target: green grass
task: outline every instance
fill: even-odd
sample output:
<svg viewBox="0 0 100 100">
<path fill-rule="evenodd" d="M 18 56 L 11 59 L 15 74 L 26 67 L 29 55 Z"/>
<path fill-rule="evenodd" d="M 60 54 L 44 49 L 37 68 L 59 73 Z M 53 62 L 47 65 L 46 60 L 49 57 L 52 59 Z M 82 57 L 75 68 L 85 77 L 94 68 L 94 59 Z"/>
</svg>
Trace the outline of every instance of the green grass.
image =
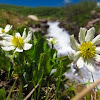
<svg viewBox="0 0 100 100">
<path fill-rule="evenodd" d="M 32 99 L 38 100 L 42 97 L 46 96 L 45 98 L 46 100 L 51 99 L 51 95 L 54 95 L 53 99 L 57 99 L 59 100 L 68 96 L 71 98 L 75 95 L 74 90 L 76 89 L 72 86 L 74 86 L 74 82 L 72 82 L 68 88 L 65 88 L 64 85 L 68 80 L 69 79 L 65 79 L 64 74 L 66 72 L 70 69 L 68 66 L 71 62 L 71 61 L 67 56 L 61 57 L 57 57 L 57 52 L 54 48 L 50 49 L 47 42 L 46 38 L 38 33 L 34 33 L 33 37 L 31 38 L 35 39 L 29 42 L 33 45 L 31 49 L 27 51 L 25 51 L 21 53 L 17 53 L 13 56 L 14 51 L 7 52 L 0 49 L 0 72 L 1 78 L 2 76 L 6 78 L 3 82 L 7 83 L 8 81 L 13 83 L 8 84 L 10 93 L 8 95 L 6 85 L 1 89 L 0 90 L 0 99 L 5 100 L 5 98 L 11 98 L 13 97 L 18 99 L 16 100 L 20 100 L 24 98 L 33 89 L 35 88 L 34 92 L 33 93 L 30 97 Z M 23 33 L 25 26 L 28 30 L 28 26 L 39 24 L 39 22 L 34 22 L 27 18 L 27 16 L 31 14 L 36 15 L 40 18 L 52 20 L 58 20 L 58 19 L 64 23 L 65 23 L 65 27 L 77 36 L 80 27 L 85 27 L 88 22 L 89 21 L 93 19 L 90 13 L 92 10 L 96 10 L 99 13 L 100 9 L 96 7 L 96 3 L 92 1 L 87 2 L 87 1 L 83 2 L 80 2 L 77 4 L 72 5 L 64 7 L 38 7 L 34 8 L 17 6 L 7 5 L 0 4 L 0 27 L 3 26 L 3 29 L 7 23 L 13 25 L 13 27 L 9 33 L 9 34 L 13 34 L 17 32 Z M 100 22 L 94 24 L 96 30 L 99 30 L 100 24 Z M 52 70 L 52 69 L 56 69 L 57 71 L 52 74 L 50 74 Z M 18 88 L 19 91 L 15 92 L 13 92 L 13 90 Z M 36 88 L 34 87 L 38 84 L 40 85 Z M 5 75 L 5 76 L 2 75 L 2 70 Z M 98 100 L 100 99 L 100 96 L 98 96 Z M 87 96 L 87 100 L 88 100 L 89 96 Z M 46 91 L 48 92 L 46 94 L 45 90 Z"/>
<path fill-rule="evenodd" d="M 51 16 L 55 16 L 55 14 L 59 12 L 61 9 L 60 7 L 34 7 L 36 8 L 26 7 L 20 6 L 6 5 L 0 4 L 0 9 L 4 9 L 8 11 L 15 12 L 20 14 L 26 16 L 31 14 L 36 15 L 39 17 L 44 17 L 45 18 Z"/>
<path fill-rule="evenodd" d="M 69 31 L 70 34 L 75 34 L 75 36 L 76 38 L 79 31 L 80 27 L 86 27 L 86 26 L 88 22 L 89 21 L 93 20 L 93 18 L 90 12 L 93 10 L 94 10 L 98 13 L 100 12 L 100 8 L 97 8 L 95 0 L 81 0 L 83 1 L 76 4 L 70 5 L 68 5 L 64 7 L 35 7 L 31 8 L 33 7 L 28 7 L 18 6 L 8 5 L 0 4 L 0 14 L 1 12 L 0 19 L 0 26 L 4 26 L 3 27 L 8 23 L 8 24 L 12 24 L 14 27 L 14 28 L 18 27 L 17 28 L 25 26 L 29 26 L 29 27 L 33 25 L 34 24 L 36 25 L 37 22 L 34 22 L 28 19 L 27 16 L 33 14 L 31 15 L 35 15 L 40 19 L 47 19 L 51 21 L 51 20 L 53 21 L 58 20 L 62 22 L 63 23 L 62 25 L 65 29 Z M 99 28 L 100 29 L 99 27 L 99 23 L 95 23 L 94 25 L 98 32 Z M 20 24 L 20 25 L 18 24 L 19 22 Z M 100 18 L 100 13 L 99 16 Z"/>
<path fill-rule="evenodd" d="M 94 9 L 96 9 L 96 3 L 92 0 L 85 0 L 84 2 L 80 2 L 76 4 L 68 6 L 62 7 L 35 7 L 31 8 L 33 7 L 28 7 L 18 6 L 8 5 L 0 4 L 0 9 L 5 9 L 5 10 L 10 12 L 15 13 L 22 15 L 27 16 L 31 14 L 38 16 L 40 18 L 47 18 L 53 20 L 59 19 L 61 20 L 65 20 L 70 18 L 71 21 L 75 21 L 78 20 L 79 16 L 81 15 L 84 17 L 81 19 L 86 19 L 87 17 L 83 15 L 86 14 L 89 16 L 89 12 Z"/>
<path fill-rule="evenodd" d="M 11 24 L 15 27 L 14 28 L 18 27 L 17 28 L 21 27 L 26 26 L 30 27 L 31 26 L 34 24 L 36 25 L 37 22 L 34 22 L 28 19 L 27 16 L 31 14 L 34 15 L 35 15 L 40 19 L 46 19 L 52 21 L 58 20 L 62 22 L 62 26 L 68 31 L 69 31 L 70 34 L 75 34 L 76 39 L 77 37 L 77 35 L 79 31 L 80 27 L 86 27 L 87 23 L 92 20 L 93 20 L 93 18 L 90 12 L 93 10 L 94 10 L 98 13 L 100 12 L 100 8 L 97 8 L 95 0 L 81 0 L 83 1 L 76 4 L 70 5 L 68 5 L 64 7 L 35 7 L 31 8 L 33 7 L 28 7 L 18 6 L 8 5 L 0 4 L 0 14 L 1 12 L 0 19 L 0 26 L 4 26 L 3 27 L 7 24 Z M 97 30 L 98 33 L 99 28 L 100 30 L 99 25 L 100 23 L 95 23 L 94 25 Z M 20 25 L 18 24 L 19 22 L 20 24 Z M 100 18 L 100 13 L 99 16 Z"/>
</svg>

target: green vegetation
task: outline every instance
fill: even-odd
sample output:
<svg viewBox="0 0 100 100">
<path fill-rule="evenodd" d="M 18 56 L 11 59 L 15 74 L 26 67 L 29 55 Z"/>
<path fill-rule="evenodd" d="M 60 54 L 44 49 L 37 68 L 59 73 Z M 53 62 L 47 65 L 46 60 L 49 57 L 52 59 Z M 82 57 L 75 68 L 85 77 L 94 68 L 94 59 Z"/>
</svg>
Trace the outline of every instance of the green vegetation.
<svg viewBox="0 0 100 100">
<path fill-rule="evenodd" d="M 54 48 L 50 49 L 45 38 L 38 33 L 34 33 L 32 38 L 34 38 L 29 42 L 33 45 L 31 49 L 26 51 L 20 52 L 8 51 L 8 52 L 1 49 L 0 50 L 0 57 L 1 55 L 0 62 L 0 80 L 2 83 L 0 84 L 2 88 L 0 90 L 0 97 L 2 100 L 6 100 L 2 98 L 8 98 L 6 99 L 9 100 L 12 98 L 14 99 L 17 98 L 17 100 L 21 100 L 25 98 L 30 92 L 32 89 L 36 88 L 33 93 L 29 96 L 30 98 L 31 99 L 40 100 L 43 98 L 47 100 L 50 99 L 60 99 L 66 96 L 65 94 L 69 95 L 71 93 L 73 94 L 69 96 L 72 97 L 74 96 L 74 91 L 73 84 L 72 84 L 67 88 L 65 88 L 64 84 L 69 80 L 65 78 L 64 73 L 68 71 L 70 69 L 68 66 L 71 62 L 71 61 L 67 56 L 63 57 L 57 57 L 57 52 Z M 51 73 L 54 68 L 57 71 L 53 73 Z M 21 34 L 24 31 L 20 31 Z M 7 90 L 7 86 L 11 88 L 9 88 Z M 66 92 L 66 89 L 70 89 L 68 90 Z M 4 83 L 6 84 L 4 87 Z M 24 29 L 19 29 L 22 30 Z M 6 82 L 9 81 L 8 83 Z M 16 90 L 15 92 L 13 91 Z M 1 34 L 3 34 L 2 32 Z"/>
<path fill-rule="evenodd" d="M 90 11 L 96 8 L 96 3 L 94 1 L 90 0 L 91 1 L 86 0 L 85 2 L 80 2 L 76 4 L 72 5 L 69 5 L 65 7 L 37 7 L 33 8 L 29 7 L 24 7 L 18 6 L 6 5 L 0 4 L 0 9 L 4 9 L 8 11 L 12 11 L 11 12 L 20 14 L 26 16 L 32 14 L 37 16 L 41 18 L 41 17 L 44 18 L 48 18 L 61 19 L 65 19 L 67 17 L 71 18 L 70 17 L 74 20 L 75 19 L 77 18 L 74 18 L 74 19 L 71 17 L 76 17 L 77 15 L 77 17 L 84 14 L 89 14 Z"/>
<path fill-rule="evenodd" d="M 58 16 L 58 14 L 60 14 L 61 11 L 59 11 L 63 8 L 57 7 L 59 8 L 55 7 L 38 7 L 34 8 L 26 7 L 15 6 L 9 5 L 2 5 L 1 3 L 0 8 L 0 9 L 4 9 L 8 11 L 12 11 L 11 12 L 20 14 L 26 16 L 32 14 L 37 16 L 41 18 L 42 16 L 42 18 L 53 17 Z M 58 11 L 59 13 L 57 13 Z"/>
<path fill-rule="evenodd" d="M 92 20 L 97 18 L 96 15 L 92 15 L 91 12 L 94 10 L 98 16 L 99 18 L 100 16 L 100 8 L 98 8 L 96 3 L 95 0 L 85 0 L 85 1 L 83 0 L 83 1 L 76 4 L 70 5 L 70 4 L 64 7 L 37 7 L 33 8 L 29 7 L 22 7 L 18 6 L 6 5 L 0 4 L 0 10 L 2 10 L 2 8 L 5 12 L 9 13 L 8 16 L 11 17 L 9 16 L 14 15 L 16 16 L 17 14 L 17 17 L 19 20 L 18 24 L 20 22 L 25 22 L 20 25 L 23 26 L 25 25 L 28 26 L 36 23 L 33 22 L 28 20 L 30 19 L 27 19 L 27 16 L 33 14 L 31 15 L 36 15 L 38 18 L 43 19 L 54 20 L 58 20 L 62 22 L 61 26 L 62 26 L 67 30 L 68 30 L 70 34 L 75 34 L 76 38 L 77 37 L 77 33 L 80 31 L 78 31 L 80 27 L 87 27 L 88 22 Z M 94 24 L 96 29 L 97 29 L 97 33 L 99 29 L 99 24 L 98 22 Z M 2 18 L 0 20 L 1 23 L 5 23 L 6 19 L 5 20 L 1 14 L 0 16 L 2 16 Z M 11 18 L 8 18 L 6 23 L 9 23 L 9 20 L 15 19 L 16 18 L 9 19 Z M 19 25 L 17 25 L 15 26 L 13 22 L 15 21 L 10 21 L 10 24 L 14 25 L 15 27 Z M 15 23 L 16 25 L 16 22 Z"/>
<path fill-rule="evenodd" d="M 72 61 L 66 56 L 62 57 L 57 57 L 57 52 L 52 45 L 52 49 L 49 48 L 46 38 L 39 33 L 35 32 L 32 37 L 32 40 L 29 42 L 33 45 L 31 49 L 27 51 L 25 51 L 21 53 L 14 53 L 14 51 L 7 52 L 0 49 L 0 96 L 0 100 L 8 100 L 12 99 L 21 100 L 23 99 L 33 90 L 32 94 L 29 96 L 29 100 L 54 100 L 52 99 L 59 100 L 66 100 L 73 97 L 77 94 L 78 91 L 75 83 L 74 80 L 70 80 L 66 78 L 65 79 L 64 73 L 68 71 L 70 69 L 69 67 L 69 63 L 70 65 Z M 30 26 L 35 25 L 42 24 L 38 21 L 33 21 L 26 16 L 30 15 L 35 15 L 39 18 L 42 19 L 55 20 L 59 20 L 61 23 L 61 27 L 63 27 L 67 30 L 68 30 L 70 34 L 75 34 L 75 35 L 77 39 L 80 27 L 87 27 L 88 22 L 95 19 L 100 17 L 100 8 L 97 8 L 96 3 L 95 1 L 89 1 L 79 2 L 79 3 L 72 5 L 68 5 L 64 7 L 38 7 L 34 8 L 26 7 L 21 7 L 17 6 L 7 5 L 0 4 L 0 27 L 4 27 L 8 24 L 13 25 L 13 27 L 8 34 L 12 35 L 19 31 L 21 34 L 26 27 L 28 32 Z M 100 29 L 100 21 L 92 25 L 96 28 L 97 33 Z M 90 94 L 88 95 L 87 93 L 86 100 L 90 100 Z M 91 10 L 92 12 L 94 10 L 96 12 L 95 15 L 91 14 Z M 51 73 L 54 68 L 57 71 L 55 72 L 51 74 Z M 98 100 L 100 99 L 100 95 L 98 95 Z M 65 84 L 69 85 L 67 86 L 69 87 L 65 87 Z M 98 89 L 98 94 L 100 94 L 100 92 Z M 81 88 L 83 89 L 85 85 Z"/>
</svg>

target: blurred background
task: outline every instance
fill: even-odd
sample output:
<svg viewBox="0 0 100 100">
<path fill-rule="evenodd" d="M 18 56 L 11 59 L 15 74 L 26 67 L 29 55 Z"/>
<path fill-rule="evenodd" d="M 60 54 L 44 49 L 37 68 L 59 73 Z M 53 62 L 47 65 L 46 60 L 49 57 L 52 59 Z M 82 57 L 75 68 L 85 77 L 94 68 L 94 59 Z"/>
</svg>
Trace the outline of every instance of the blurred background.
<svg viewBox="0 0 100 100">
<path fill-rule="evenodd" d="M 13 27 L 9 33 L 10 34 L 14 34 L 16 31 L 22 33 L 25 27 L 27 28 L 27 31 L 30 30 L 33 32 L 36 32 L 36 35 L 37 37 L 34 36 L 34 41 L 37 41 L 36 38 L 39 37 L 41 36 L 41 34 L 46 36 L 46 38 L 54 37 L 57 41 L 57 45 L 56 43 L 54 47 L 58 52 L 58 56 L 61 55 L 65 55 L 69 53 L 68 50 L 71 51 L 70 46 L 70 35 L 73 34 L 74 34 L 76 39 L 78 39 L 78 35 L 80 27 L 84 27 L 88 29 L 92 27 L 95 27 L 96 31 L 96 35 L 100 34 L 100 0 L 0 0 L 0 27 L 4 27 L 3 28 L 8 24 L 13 25 Z M 83 81 L 82 77 L 79 77 L 81 76 L 77 74 L 77 70 L 75 68 L 73 72 L 73 66 L 70 72 L 69 70 L 69 73 L 66 73 L 67 78 L 71 79 L 71 81 L 74 80 L 74 81 L 82 83 Z M 81 69 L 85 82 L 89 84 L 93 81 L 93 77 L 91 77 L 91 73 L 88 73 L 86 69 Z M 35 55 L 39 54 L 35 52 L 40 52 L 41 54 L 41 50 L 37 45 L 39 45 L 39 47 L 44 48 L 43 46 L 47 46 L 43 44 L 42 44 L 40 40 L 36 43 L 37 48 L 33 51 L 37 54 Z M 97 63 L 99 71 L 94 74 L 94 80 L 96 80 L 99 76 L 100 78 L 100 63 Z M 72 88 L 71 88 L 67 91 L 69 91 L 73 92 Z M 76 90 L 80 92 L 80 89 L 74 89 Z M 2 63 L 0 63 L 3 67 L 4 67 Z M 4 72 L 4 73 L 6 77 L 6 72 Z M 45 82 L 49 85 L 46 85 L 46 86 L 50 85 L 47 83 L 49 82 Z M 59 71 L 59 69 L 57 73 L 57 76 Z M 8 66 L 7 64 L 7 68 L 9 69 Z M 65 58 L 65 62 L 67 62 L 66 60 Z M 72 85 L 71 86 L 74 84 L 71 82 Z M 58 76 L 56 77 L 59 79 Z M 66 71 L 66 70 L 67 69 L 63 70 Z M 30 77 L 29 81 L 31 79 Z M 2 99 L 0 99 L 0 100 L 4 100 Z M 44 42 L 44 37 L 43 40 Z M 31 50 L 30 53 L 31 55 Z M 32 57 L 33 58 L 36 56 Z M 5 57 L 4 60 L 5 62 Z"/>
<path fill-rule="evenodd" d="M 77 33 L 79 32 L 79 28 L 82 27 L 90 28 L 90 27 L 94 26 L 96 29 L 96 34 L 100 34 L 100 0 L 0 0 L 0 26 L 3 27 L 7 24 L 12 24 L 13 26 L 13 28 L 27 27 L 34 28 L 38 28 L 37 30 L 41 33 L 45 34 L 46 33 L 45 29 L 49 27 L 48 26 L 43 24 L 45 24 L 49 21 L 58 21 L 60 22 L 59 26 L 65 28 L 69 33 L 70 34 L 75 34 L 75 35 L 77 39 Z M 41 29 L 42 31 L 39 30 Z"/>
</svg>

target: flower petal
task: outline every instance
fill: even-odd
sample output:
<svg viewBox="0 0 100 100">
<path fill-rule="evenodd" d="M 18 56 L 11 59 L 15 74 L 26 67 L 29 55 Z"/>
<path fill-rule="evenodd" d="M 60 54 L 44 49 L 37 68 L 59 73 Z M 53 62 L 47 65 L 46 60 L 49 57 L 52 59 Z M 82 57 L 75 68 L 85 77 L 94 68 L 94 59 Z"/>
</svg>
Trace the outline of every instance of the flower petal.
<svg viewBox="0 0 100 100">
<path fill-rule="evenodd" d="M 96 47 L 96 53 L 99 54 L 100 54 L 100 47 Z"/>
<path fill-rule="evenodd" d="M 2 40 L 1 42 L 0 40 L 0 44 L 5 47 L 8 46 L 12 46 L 12 43 L 8 41 L 4 40 Z"/>
<path fill-rule="evenodd" d="M 87 30 L 85 29 L 87 28 L 80 28 L 79 37 L 80 44 L 81 43 L 84 41 L 85 41 L 85 35 Z"/>
<path fill-rule="evenodd" d="M 95 32 L 95 28 L 93 27 L 91 28 L 87 31 L 87 33 L 85 39 L 85 41 L 92 41 L 92 40 L 94 37 Z"/>
<path fill-rule="evenodd" d="M 81 57 L 80 57 L 77 62 L 78 69 L 79 68 L 85 67 L 84 66 L 84 59 Z"/>
<path fill-rule="evenodd" d="M 75 39 L 74 40 L 74 35 L 71 35 L 70 40 L 71 45 L 72 49 L 76 50 L 77 52 L 79 49 L 79 45 Z"/>
<path fill-rule="evenodd" d="M 0 36 L 5 37 L 10 37 L 11 35 L 5 33 L 1 33 L 3 34 L 0 34 Z"/>
<path fill-rule="evenodd" d="M 16 37 L 21 37 L 20 33 L 16 33 L 15 36 Z"/>
<path fill-rule="evenodd" d="M 5 33 L 0 33 L 0 37 L 6 36 L 5 35 Z"/>
<path fill-rule="evenodd" d="M 10 51 L 15 49 L 15 47 L 13 46 L 8 46 L 10 47 L 6 46 L 8 47 L 0 47 L 5 51 Z"/>
<path fill-rule="evenodd" d="M 100 55 L 96 54 L 95 57 L 94 57 L 97 62 L 100 62 Z"/>
<path fill-rule="evenodd" d="M 4 29 L 6 33 L 12 28 L 12 25 L 8 25 L 10 24 L 6 25 L 5 29 Z"/>
<path fill-rule="evenodd" d="M 23 33 L 22 38 L 25 39 L 26 37 L 26 28 L 25 28 Z"/>
<path fill-rule="evenodd" d="M 85 66 L 90 72 L 94 73 L 95 72 L 94 63 L 92 59 L 87 59 L 85 62 Z"/>
<path fill-rule="evenodd" d="M 57 42 L 55 38 L 54 38 L 47 39 L 48 42 L 54 45 L 54 44 L 58 43 Z"/>
<path fill-rule="evenodd" d="M 26 43 L 25 42 L 23 49 L 25 50 L 29 50 L 32 46 L 32 44 Z"/>
<path fill-rule="evenodd" d="M 73 58 L 76 62 L 80 57 L 80 51 L 78 51 L 74 53 L 74 56 Z"/>
<path fill-rule="evenodd" d="M 23 49 L 16 48 L 15 51 L 16 52 L 23 52 Z"/>
<path fill-rule="evenodd" d="M 32 32 L 30 31 L 29 31 L 27 36 L 24 40 L 25 44 L 26 43 L 30 41 L 32 36 Z"/>
<path fill-rule="evenodd" d="M 73 60 L 74 56 L 74 54 L 77 52 L 75 50 L 71 50 L 70 53 L 68 50 L 68 55 L 69 59 Z"/>
<path fill-rule="evenodd" d="M 7 36 L 9 35 L 5 36 L 2 37 L 2 38 L 7 41 L 10 41 L 10 43 L 13 37 L 12 35 Z"/>
<path fill-rule="evenodd" d="M 92 41 L 92 44 L 93 42 L 95 46 L 96 45 L 100 43 L 100 35 L 97 35 Z"/>
</svg>

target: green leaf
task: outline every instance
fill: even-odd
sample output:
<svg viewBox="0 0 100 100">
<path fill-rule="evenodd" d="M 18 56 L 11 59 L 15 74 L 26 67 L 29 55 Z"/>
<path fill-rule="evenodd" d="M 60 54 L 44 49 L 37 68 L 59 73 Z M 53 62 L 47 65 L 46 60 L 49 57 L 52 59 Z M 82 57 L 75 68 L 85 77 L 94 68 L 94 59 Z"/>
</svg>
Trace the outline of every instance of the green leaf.
<svg viewBox="0 0 100 100">
<path fill-rule="evenodd" d="M 37 42 L 35 46 L 35 48 L 33 54 L 33 58 L 36 63 L 38 63 L 39 62 L 40 54 L 44 52 L 44 46 L 45 42 L 46 42 L 44 38 L 40 38 Z"/>
<path fill-rule="evenodd" d="M 3 88 L 1 89 L 0 90 L 0 100 L 6 100 L 5 91 L 5 89 Z"/>
<path fill-rule="evenodd" d="M 34 45 L 36 45 L 37 41 L 37 39 L 35 35 L 33 34 Z"/>
<path fill-rule="evenodd" d="M 50 52 L 51 58 L 55 59 L 57 56 L 57 50 L 53 49 L 51 49 Z"/>
<path fill-rule="evenodd" d="M 38 67 L 38 70 L 40 70 L 40 67 L 44 68 L 45 72 L 45 74 L 50 74 L 51 70 L 50 61 L 50 56 L 44 53 L 41 53 Z"/>
</svg>

